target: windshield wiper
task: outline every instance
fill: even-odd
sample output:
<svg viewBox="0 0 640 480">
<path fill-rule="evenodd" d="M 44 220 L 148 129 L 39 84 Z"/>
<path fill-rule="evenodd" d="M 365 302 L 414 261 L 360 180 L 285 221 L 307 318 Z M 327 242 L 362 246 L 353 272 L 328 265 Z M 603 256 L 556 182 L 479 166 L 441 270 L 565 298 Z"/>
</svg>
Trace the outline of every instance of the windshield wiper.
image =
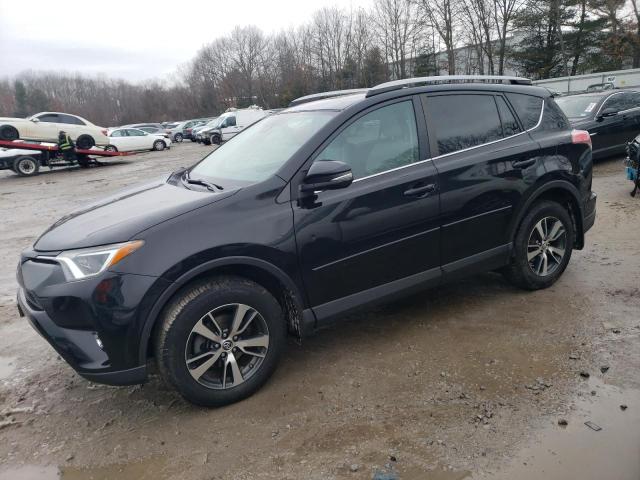
<svg viewBox="0 0 640 480">
<path fill-rule="evenodd" d="M 209 191 L 214 191 L 217 189 L 221 191 L 225 189 L 217 184 L 201 179 L 194 178 L 190 178 L 188 170 L 184 172 L 183 180 L 190 184 L 198 185 L 206 187 Z"/>
</svg>

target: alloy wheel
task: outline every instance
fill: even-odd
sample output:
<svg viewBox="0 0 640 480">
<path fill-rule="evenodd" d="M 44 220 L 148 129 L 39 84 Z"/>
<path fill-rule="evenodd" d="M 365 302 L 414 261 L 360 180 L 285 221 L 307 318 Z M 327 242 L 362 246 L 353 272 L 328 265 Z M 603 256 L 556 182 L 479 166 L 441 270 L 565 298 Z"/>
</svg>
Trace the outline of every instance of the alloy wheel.
<svg viewBox="0 0 640 480">
<path fill-rule="evenodd" d="M 216 308 L 208 312 L 198 320 L 192 329 L 188 338 L 185 351 L 186 366 L 193 379 L 205 387 L 218 390 L 232 388 L 248 380 L 260 369 L 269 348 L 269 333 L 267 323 L 257 310 L 244 304 L 228 304 Z"/>
<path fill-rule="evenodd" d="M 534 274 L 544 277 L 553 274 L 561 265 L 565 255 L 567 243 L 567 234 L 566 229 L 562 221 L 554 217 L 545 217 L 537 222 L 529 236 L 527 252 L 527 259 L 530 267 Z"/>
</svg>

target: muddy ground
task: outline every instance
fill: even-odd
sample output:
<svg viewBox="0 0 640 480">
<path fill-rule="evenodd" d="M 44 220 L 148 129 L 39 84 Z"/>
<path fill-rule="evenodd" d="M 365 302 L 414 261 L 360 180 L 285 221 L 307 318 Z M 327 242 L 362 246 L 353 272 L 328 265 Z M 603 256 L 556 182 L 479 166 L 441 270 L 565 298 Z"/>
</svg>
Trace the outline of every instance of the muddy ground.
<svg viewBox="0 0 640 480">
<path fill-rule="evenodd" d="M 593 189 L 599 194 L 597 222 L 583 251 L 576 252 L 563 278 L 551 289 L 532 293 L 516 290 L 495 274 L 486 274 L 353 316 L 343 323 L 297 345 L 293 340 L 278 371 L 262 391 L 242 402 L 216 411 L 192 407 L 162 385 L 156 375 L 144 386 L 119 388 L 96 385 L 79 378 L 16 312 L 14 271 L 19 252 L 58 217 L 92 199 L 195 161 L 210 148 L 184 143 L 167 152 L 143 154 L 121 164 L 83 170 L 58 171 L 27 179 L 0 171 L 0 479 L 321 479 L 425 479 L 450 480 L 467 478 L 639 480 L 640 471 L 640 198 L 631 199 L 619 158 L 597 163 Z M 583 424 L 589 420 L 602 428 L 598 432 Z"/>
</svg>

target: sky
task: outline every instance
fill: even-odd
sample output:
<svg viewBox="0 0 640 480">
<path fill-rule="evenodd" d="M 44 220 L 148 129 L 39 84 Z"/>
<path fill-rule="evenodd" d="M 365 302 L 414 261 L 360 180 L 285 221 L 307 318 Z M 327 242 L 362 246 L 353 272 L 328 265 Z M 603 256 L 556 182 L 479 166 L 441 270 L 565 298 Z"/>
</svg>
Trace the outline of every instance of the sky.
<svg viewBox="0 0 640 480">
<path fill-rule="evenodd" d="M 99 0 L 0 0 L 0 78 L 15 75 L 26 70 L 62 71 L 121 78 L 136 82 L 148 79 L 170 80 L 179 67 L 193 58 L 200 47 L 218 37 L 227 34 L 237 25 L 255 25 L 267 33 L 275 32 L 302 24 L 310 19 L 314 11 L 325 6 L 338 6 L 344 8 L 370 7 L 372 0 L 197 0 L 147 1 Z"/>
</svg>

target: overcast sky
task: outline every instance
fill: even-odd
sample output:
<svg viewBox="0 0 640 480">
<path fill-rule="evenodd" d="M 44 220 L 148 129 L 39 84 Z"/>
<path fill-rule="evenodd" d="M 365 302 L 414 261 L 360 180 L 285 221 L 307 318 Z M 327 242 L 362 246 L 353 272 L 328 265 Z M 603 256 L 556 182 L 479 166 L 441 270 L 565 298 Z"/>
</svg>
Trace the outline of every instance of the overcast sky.
<svg viewBox="0 0 640 480">
<path fill-rule="evenodd" d="M 372 0 L 226 0 L 180 1 L 66 0 L 0 0 L 0 77 L 11 76 L 25 70 L 49 70 L 101 74 L 136 81 L 152 78 L 163 79 L 175 72 L 178 66 L 189 61 L 202 45 L 230 32 L 235 25 L 256 25 L 267 33 L 305 23 L 318 8 L 336 5 L 346 8 L 369 7 Z"/>
</svg>

